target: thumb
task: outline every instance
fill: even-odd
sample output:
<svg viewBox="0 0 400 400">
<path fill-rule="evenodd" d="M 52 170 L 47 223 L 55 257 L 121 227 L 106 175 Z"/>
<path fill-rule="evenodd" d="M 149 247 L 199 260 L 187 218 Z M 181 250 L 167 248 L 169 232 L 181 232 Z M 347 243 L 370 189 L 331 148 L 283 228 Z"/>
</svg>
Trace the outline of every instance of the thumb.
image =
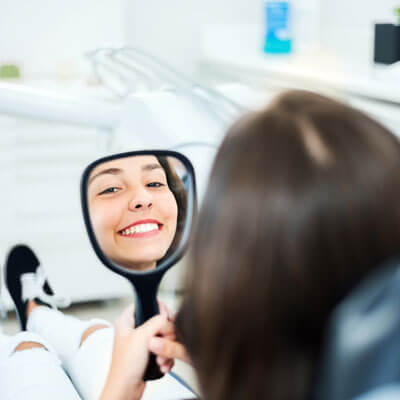
<svg viewBox="0 0 400 400">
<path fill-rule="evenodd" d="M 134 308 L 134 304 L 131 304 L 123 310 L 123 311 L 116 320 L 115 323 L 115 327 L 120 330 L 124 330 L 133 329 L 135 326 L 134 313 L 135 309 Z"/>
</svg>

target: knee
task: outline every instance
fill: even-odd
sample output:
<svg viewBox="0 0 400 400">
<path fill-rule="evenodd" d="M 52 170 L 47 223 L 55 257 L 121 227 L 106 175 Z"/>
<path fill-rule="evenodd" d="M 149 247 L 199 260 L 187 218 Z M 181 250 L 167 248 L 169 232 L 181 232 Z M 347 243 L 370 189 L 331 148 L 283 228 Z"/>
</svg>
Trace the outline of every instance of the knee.
<svg viewBox="0 0 400 400">
<path fill-rule="evenodd" d="M 21 342 L 14 350 L 14 352 L 18 352 L 31 349 L 37 348 L 41 348 L 46 349 L 42 344 L 35 342 L 28 341 L 26 342 Z"/>
<path fill-rule="evenodd" d="M 97 331 L 102 329 L 111 328 L 107 325 L 103 324 L 96 324 L 98 325 L 94 325 L 85 330 L 81 337 L 80 345 L 82 345 L 85 340 L 92 334 Z"/>
</svg>

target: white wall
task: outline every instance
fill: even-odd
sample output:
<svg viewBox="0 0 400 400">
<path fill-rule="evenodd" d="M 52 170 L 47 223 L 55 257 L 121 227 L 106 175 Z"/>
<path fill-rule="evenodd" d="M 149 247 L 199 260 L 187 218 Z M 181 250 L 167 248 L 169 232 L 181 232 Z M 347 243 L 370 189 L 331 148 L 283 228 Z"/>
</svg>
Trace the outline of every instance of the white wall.
<svg viewBox="0 0 400 400">
<path fill-rule="evenodd" d="M 243 24 L 261 22 L 262 16 L 259 11 L 262 6 L 262 0 L 169 0 L 165 1 L 155 0 L 128 0 L 126 4 L 127 8 L 126 19 L 126 30 L 128 43 L 142 46 L 170 62 L 182 70 L 191 73 L 195 72 L 196 62 L 200 58 L 201 47 L 201 36 L 203 25 L 211 23 L 239 23 Z"/>
<path fill-rule="evenodd" d="M 158 54 L 183 70 L 193 74 L 195 70 L 196 62 L 201 56 L 201 49 L 200 40 L 202 30 L 205 24 L 228 24 L 232 23 L 262 25 L 264 16 L 263 11 L 264 0 L 172 0 L 168 1 L 152 0 L 127 0 L 126 27 L 127 39 L 130 44 L 138 44 Z M 374 20 L 392 20 L 394 7 L 399 5 L 398 0 L 320 0 L 319 4 L 321 19 L 321 36 L 320 41 L 324 50 L 362 62 L 371 59 Z M 310 0 L 291 0 L 298 7 L 307 7 Z"/>
<path fill-rule="evenodd" d="M 0 63 L 15 62 L 21 64 L 26 75 L 30 76 L 47 75 L 73 75 L 81 70 L 84 64 L 83 52 L 105 43 L 119 43 L 126 39 L 127 43 L 140 45 L 168 60 L 181 69 L 191 72 L 195 71 L 197 61 L 201 54 L 201 33 L 205 24 L 252 24 L 262 27 L 264 15 L 263 0 L 80 0 L 42 0 L 38 2 L 30 0 L 0 0 Z M 324 48 L 342 55 L 364 60 L 370 57 L 372 46 L 372 24 L 374 20 L 391 20 L 393 13 L 393 8 L 399 5 L 398 0 L 319 0 L 321 7 L 321 41 Z M 310 0 L 292 0 L 295 5 L 307 4 Z"/>
<path fill-rule="evenodd" d="M 0 63 L 17 63 L 22 66 L 23 74 L 28 77 L 45 77 L 77 74 L 82 68 L 85 63 L 83 56 L 85 52 L 106 42 L 119 42 L 123 41 L 122 6 L 122 0 L 42 0 L 38 1 L 26 0 L 0 0 Z"/>
</svg>

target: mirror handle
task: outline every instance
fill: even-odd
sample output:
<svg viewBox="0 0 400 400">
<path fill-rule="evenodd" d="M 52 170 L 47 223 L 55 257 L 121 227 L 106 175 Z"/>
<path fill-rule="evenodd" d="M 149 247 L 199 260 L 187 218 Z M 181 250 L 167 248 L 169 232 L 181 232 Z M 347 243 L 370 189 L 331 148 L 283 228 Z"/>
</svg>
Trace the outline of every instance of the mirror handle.
<svg viewBox="0 0 400 400">
<path fill-rule="evenodd" d="M 159 314 L 159 308 L 157 300 L 157 291 L 159 283 L 159 279 L 155 280 L 152 280 L 143 285 L 144 282 L 138 282 L 134 285 L 135 293 L 135 327 L 138 327 L 154 316 Z M 156 361 L 156 356 L 152 353 L 150 353 L 149 361 L 144 374 L 144 381 L 154 380 L 162 378 L 164 375 L 161 371 L 159 366 Z"/>
<path fill-rule="evenodd" d="M 148 364 L 145 371 L 143 379 L 144 379 L 144 381 L 156 380 L 161 378 L 165 375 L 162 373 L 158 364 L 156 361 L 156 357 L 154 353 L 150 353 Z"/>
</svg>

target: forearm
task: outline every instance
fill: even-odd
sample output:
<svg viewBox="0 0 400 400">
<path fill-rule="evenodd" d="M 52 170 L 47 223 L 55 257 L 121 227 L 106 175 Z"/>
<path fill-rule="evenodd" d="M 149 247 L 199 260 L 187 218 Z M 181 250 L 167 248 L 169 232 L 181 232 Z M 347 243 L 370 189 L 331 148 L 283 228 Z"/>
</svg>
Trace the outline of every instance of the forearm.
<svg viewBox="0 0 400 400">
<path fill-rule="evenodd" d="M 143 394 L 144 389 L 145 385 L 143 382 L 136 384 L 129 383 L 124 376 L 123 372 L 115 369 L 111 367 L 106 383 L 101 396 L 99 400 L 140 400 Z"/>
</svg>

